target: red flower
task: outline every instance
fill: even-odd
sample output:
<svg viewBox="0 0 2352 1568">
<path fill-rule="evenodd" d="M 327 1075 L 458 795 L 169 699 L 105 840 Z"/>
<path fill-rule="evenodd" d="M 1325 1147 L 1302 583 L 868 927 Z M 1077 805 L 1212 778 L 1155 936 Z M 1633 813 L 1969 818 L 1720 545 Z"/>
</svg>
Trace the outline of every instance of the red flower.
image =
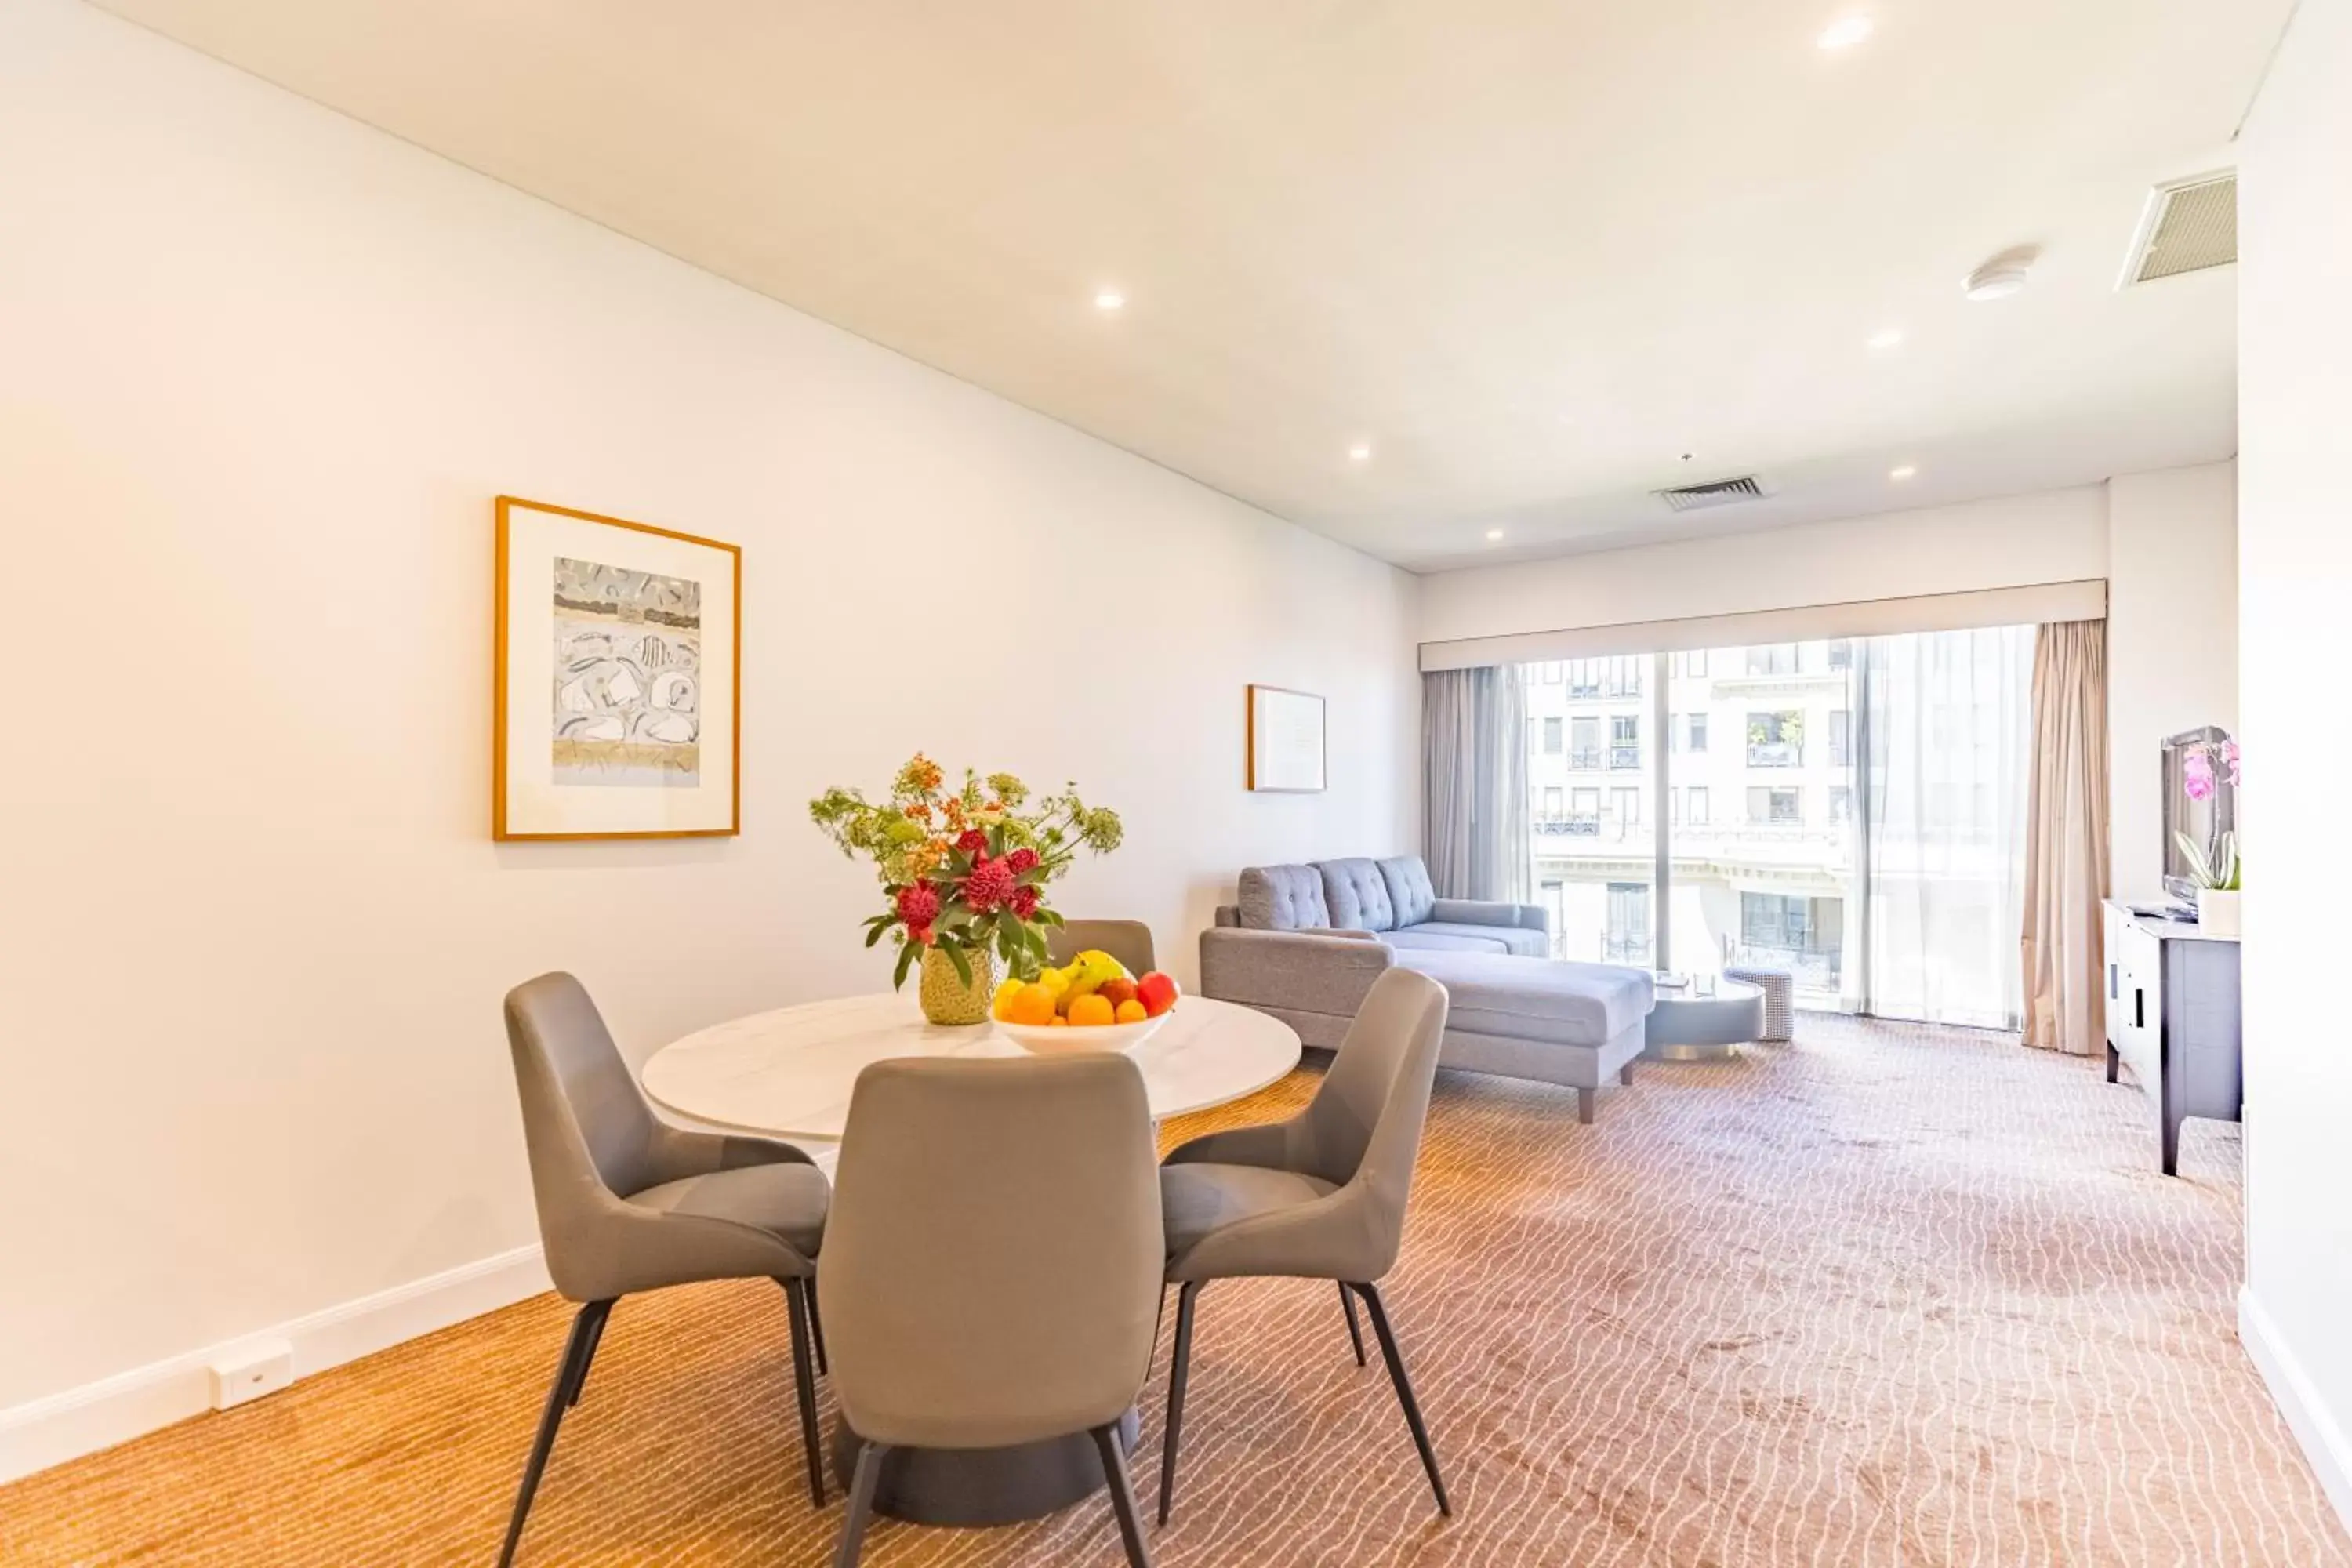
<svg viewBox="0 0 2352 1568">
<path fill-rule="evenodd" d="M 912 935 L 920 941 L 929 941 L 928 928 L 940 913 L 941 903 L 940 896 L 929 885 L 914 883 L 902 888 L 897 897 L 897 912 Z"/>
<path fill-rule="evenodd" d="M 929 946 L 932 941 L 932 933 L 929 925 L 908 926 L 908 933 L 909 940 L 918 944 Z"/>
<path fill-rule="evenodd" d="M 1005 858 L 1007 866 L 1013 874 L 1017 876 L 1033 868 L 1039 864 L 1039 856 L 1034 848 L 1024 847 L 1013 849 Z"/>
<path fill-rule="evenodd" d="M 1040 901 L 1040 891 L 1035 886 L 1022 886 L 1015 889 L 1009 900 L 1009 906 L 1013 914 L 1024 921 L 1033 919 Z"/>
<path fill-rule="evenodd" d="M 956 847 L 961 851 L 977 856 L 986 849 L 988 841 L 984 832 L 976 828 L 964 830 L 956 840 Z"/>
<path fill-rule="evenodd" d="M 1013 897 L 1015 891 L 1014 875 L 1004 859 L 989 860 L 984 858 L 976 862 L 962 889 L 963 900 L 975 912 L 987 912 Z"/>
</svg>

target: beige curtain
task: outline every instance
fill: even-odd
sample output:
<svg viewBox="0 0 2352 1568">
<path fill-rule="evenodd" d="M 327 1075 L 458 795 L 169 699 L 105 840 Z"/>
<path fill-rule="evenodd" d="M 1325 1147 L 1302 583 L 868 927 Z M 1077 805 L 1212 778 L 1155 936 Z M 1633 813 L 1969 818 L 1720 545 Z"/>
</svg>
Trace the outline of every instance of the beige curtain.
<svg viewBox="0 0 2352 1568">
<path fill-rule="evenodd" d="M 2022 934 L 2023 1038 L 2026 1045 L 2087 1056 L 2103 1043 L 2102 904 L 2109 874 L 2106 677 L 2104 621 L 2042 624 L 2037 630 L 2032 684 L 2033 735 L 2030 778 Z"/>
</svg>

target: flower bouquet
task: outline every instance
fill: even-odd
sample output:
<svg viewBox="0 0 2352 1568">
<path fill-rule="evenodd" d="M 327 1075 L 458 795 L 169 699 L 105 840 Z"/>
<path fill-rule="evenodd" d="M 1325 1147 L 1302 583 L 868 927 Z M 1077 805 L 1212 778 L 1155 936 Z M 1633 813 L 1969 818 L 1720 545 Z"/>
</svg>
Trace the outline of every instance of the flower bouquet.
<svg viewBox="0 0 2352 1568">
<path fill-rule="evenodd" d="M 1124 833 L 1116 812 L 1085 805 L 1073 786 L 1034 802 L 1022 780 L 1003 772 L 982 777 L 967 769 L 961 789 L 947 790 L 941 767 L 919 752 L 897 773 L 887 802 L 869 803 L 859 791 L 835 788 L 811 802 L 811 817 L 848 856 L 872 858 L 889 906 L 866 921 L 868 948 L 888 936 L 899 946 L 892 984 L 900 987 L 919 959 L 922 966 L 921 997 L 926 1016 L 935 1023 L 982 1023 L 987 1018 L 1000 957 L 1015 978 L 1034 979 L 1047 955 L 1046 929 L 1063 921 L 1044 901 L 1045 887 L 1068 869 L 1081 847 L 1100 855 L 1117 848 Z"/>
<path fill-rule="evenodd" d="M 2234 832 L 2223 831 L 2210 852 L 2187 833 L 2176 832 L 2174 836 L 2196 889 L 2200 927 L 2216 935 L 2237 937 L 2241 929 L 2239 903 L 2242 886 L 2242 866 Z M 2238 742 L 2233 738 L 2195 745 L 2182 760 L 2182 787 L 2190 801 L 2205 801 L 2216 793 L 2220 775 L 2224 772 L 2232 788 L 2242 784 L 2242 764 Z"/>
</svg>

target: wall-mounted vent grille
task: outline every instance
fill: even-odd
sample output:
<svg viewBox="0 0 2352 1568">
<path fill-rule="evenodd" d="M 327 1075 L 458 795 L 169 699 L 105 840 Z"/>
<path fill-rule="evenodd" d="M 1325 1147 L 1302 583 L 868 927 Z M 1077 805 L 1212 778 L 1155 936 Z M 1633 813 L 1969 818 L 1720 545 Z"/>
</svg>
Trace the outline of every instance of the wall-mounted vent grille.
<svg viewBox="0 0 2352 1568">
<path fill-rule="evenodd" d="M 1655 491 L 1672 510 L 1678 512 L 1738 503 L 1762 498 L 1765 493 L 1757 477 L 1750 475 Z"/>
<path fill-rule="evenodd" d="M 2150 193 L 2118 287 L 2235 263 L 2237 259 L 2236 176 L 2232 170 L 2158 185 Z"/>
</svg>

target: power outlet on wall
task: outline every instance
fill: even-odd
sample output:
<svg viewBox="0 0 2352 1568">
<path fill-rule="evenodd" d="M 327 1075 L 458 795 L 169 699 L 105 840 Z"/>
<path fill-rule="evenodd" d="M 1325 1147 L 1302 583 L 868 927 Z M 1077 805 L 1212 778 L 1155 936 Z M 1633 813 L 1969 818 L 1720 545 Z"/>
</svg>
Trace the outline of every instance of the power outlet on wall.
<svg viewBox="0 0 2352 1568">
<path fill-rule="evenodd" d="M 291 1344 L 280 1339 L 240 1346 L 209 1363 L 212 1407 L 217 1411 L 231 1408 L 286 1387 L 294 1381 Z"/>
</svg>

